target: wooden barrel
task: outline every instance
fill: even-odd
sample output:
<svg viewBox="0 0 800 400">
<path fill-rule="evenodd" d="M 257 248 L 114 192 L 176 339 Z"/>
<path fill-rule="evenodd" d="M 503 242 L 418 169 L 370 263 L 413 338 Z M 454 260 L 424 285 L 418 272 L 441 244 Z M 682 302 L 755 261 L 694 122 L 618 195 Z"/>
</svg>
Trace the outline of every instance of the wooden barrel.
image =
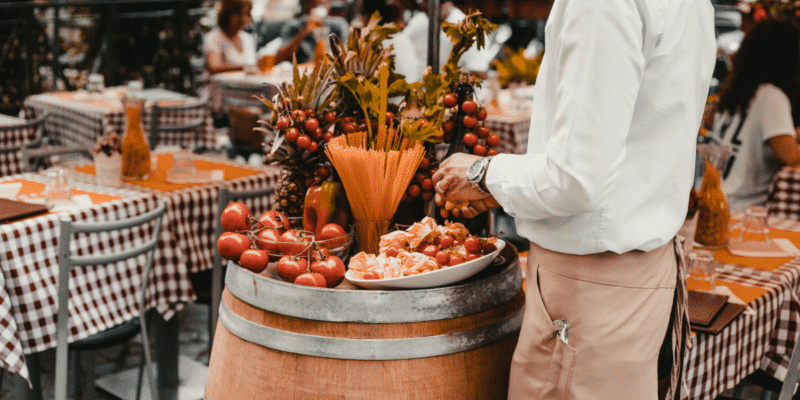
<svg viewBox="0 0 800 400">
<path fill-rule="evenodd" d="M 524 303 L 520 265 L 513 246 L 506 246 L 496 261 L 475 277 L 455 285 L 434 289 L 396 291 L 323 289 L 294 285 L 234 267 L 227 269 L 226 284 L 211 355 L 205 400 L 240 399 L 433 399 L 437 400 L 506 399 L 510 364 L 521 326 Z"/>
</svg>

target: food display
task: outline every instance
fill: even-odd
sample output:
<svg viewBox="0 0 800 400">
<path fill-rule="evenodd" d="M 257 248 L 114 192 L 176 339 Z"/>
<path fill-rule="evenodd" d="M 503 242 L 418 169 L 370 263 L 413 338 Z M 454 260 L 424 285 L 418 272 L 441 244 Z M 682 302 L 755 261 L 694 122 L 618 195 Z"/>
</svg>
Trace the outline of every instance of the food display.
<svg viewBox="0 0 800 400">
<path fill-rule="evenodd" d="M 348 277 L 363 280 L 373 280 L 388 279 L 420 274 L 460 265 L 496 253 L 499 239 L 494 237 L 480 238 L 471 234 L 462 223 L 445 222 L 445 225 L 437 225 L 434 219 L 427 217 L 403 231 L 394 231 L 382 236 L 380 242 L 380 253 L 377 255 L 361 252 L 351 258 L 348 266 L 350 270 Z"/>
</svg>

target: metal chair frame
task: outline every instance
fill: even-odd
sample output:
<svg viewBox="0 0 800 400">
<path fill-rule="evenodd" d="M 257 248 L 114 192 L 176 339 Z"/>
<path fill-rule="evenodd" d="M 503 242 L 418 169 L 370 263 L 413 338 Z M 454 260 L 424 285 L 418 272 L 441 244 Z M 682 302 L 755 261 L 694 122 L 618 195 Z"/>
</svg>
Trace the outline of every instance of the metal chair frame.
<svg viewBox="0 0 800 400">
<path fill-rule="evenodd" d="M 210 354 L 213 343 L 215 329 L 219 315 L 219 310 L 224 283 L 222 274 L 223 260 L 219 253 L 215 248 L 213 262 L 210 309 L 209 318 L 209 354 Z M 227 187 L 222 187 L 219 192 L 218 207 L 214 222 L 214 240 L 216 241 L 224 231 L 222 227 L 220 217 L 224 209 L 230 202 L 244 199 L 248 199 L 272 195 L 275 191 L 274 187 L 263 189 L 244 191 L 233 191 Z"/>
<path fill-rule="evenodd" d="M 151 367 L 152 363 L 145 316 L 147 296 L 155 249 L 161 231 L 162 221 L 167 206 L 162 201 L 157 208 L 139 216 L 117 221 L 92 223 L 74 223 L 68 217 L 60 218 L 59 254 L 58 309 L 55 396 L 56 400 L 67 400 L 67 390 L 68 357 L 69 285 L 70 269 L 77 266 L 102 265 L 126 260 L 147 253 L 147 262 L 138 305 L 140 312 L 138 317 L 143 341 L 144 364 L 140 365 L 137 398 L 141 387 L 143 369 L 147 371 L 152 398 L 157 399 L 157 391 Z M 156 220 L 154 232 L 150 240 L 122 251 L 100 255 L 72 256 L 70 249 L 73 233 L 95 233 L 115 231 L 139 226 Z"/>
<path fill-rule="evenodd" d="M 208 100 L 199 100 L 196 102 L 192 101 L 184 104 L 172 105 L 160 105 L 157 101 L 153 104 L 151 112 L 150 137 L 149 138 L 151 150 L 155 148 L 160 141 L 160 134 L 163 132 L 174 132 L 195 131 L 195 151 L 201 149 L 201 138 L 207 112 L 208 112 Z M 176 113 L 193 111 L 194 110 L 202 110 L 201 115 L 197 118 L 181 124 L 171 125 L 164 125 L 160 124 L 159 119 L 162 114 L 175 112 Z"/>
</svg>

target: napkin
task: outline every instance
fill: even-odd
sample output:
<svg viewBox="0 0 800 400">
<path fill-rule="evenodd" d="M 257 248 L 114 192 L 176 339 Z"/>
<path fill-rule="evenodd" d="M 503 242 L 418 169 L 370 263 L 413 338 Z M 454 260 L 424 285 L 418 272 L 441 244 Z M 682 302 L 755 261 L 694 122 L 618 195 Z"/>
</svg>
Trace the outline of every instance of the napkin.
<svg viewBox="0 0 800 400">
<path fill-rule="evenodd" d="M 56 212 L 71 211 L 79 208 L 92 206 L 93 203 L 89 195 L 85 194 L 79 195 L 73 195 L 70 200 L 53 202 L 53 206 L 50 212 Z"/>
<path fill-rule="evenodd" d="M 722 285 L 716 285 L 715 289 L 715 293 L 724 295 L 728 295 L 728 302 L 738 304 L 746 305 L 747 307 L 743 313 L 750 315 L 755 315 L 755 311 L 748 305 L 742 300 L 733 293 L 729 287 Z"/>
<path fill-rule="evenodd" d="M 800 251 L 788 238 L 771 238 L 768 246 L 766 242 L 754 241 L 749 241 L 739 242 L 733 239 L 728 246 L 730 253 L 737 256 L 752 257 L 795 257 L 800 256 Z"/>
<path fill-rule="evenodd" d="M 12 200 L 16 200 L 19 192 L 22 186 L 22 182 L 13 182 L 7 183 L 0 184 L 0 198 L 8 199 Z"/>
</svg>

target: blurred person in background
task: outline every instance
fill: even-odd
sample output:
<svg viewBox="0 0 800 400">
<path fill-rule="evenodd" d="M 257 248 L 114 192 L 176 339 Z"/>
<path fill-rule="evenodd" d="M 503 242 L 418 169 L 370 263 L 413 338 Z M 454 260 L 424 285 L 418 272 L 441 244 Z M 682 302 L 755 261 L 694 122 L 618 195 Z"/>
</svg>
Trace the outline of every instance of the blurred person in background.
<svg viewBox="0 0 800 400">
<path fill-rule="evenodd" d="M 252 4 L 249 0 L 221 0 L 217 18 L 217 27 L 205 35 L 203 47 L 208 71 L 212 74 L 230 71 L 240 71 L 249 65 L 256 65 L 256 42 L 253 36 L 243 30 L 252 22 L 251 12 Z"/>
<path fill-rule="evenodd" d="M 790 99 L 798 94 L 798 79 L 800 75 L 800 39 L 797 27 L 788 21 L 767 20 L 758 23 L 747 32 L 740 47 L 733 57 L 733 68 L 722 86 L 712 129 L 707 137 L 713 141 L 730 145 L 732 152 L 722 172 L 723 184 L 731 209 L 742 210 L 749 206 L 766 204 L 769 186 L 775 175 L 783 166 L 800 164 L 800 155 Z"/>
<path fill-rule="evenodd" d="M 392 47 L 392 52 L 395 56 L 394 62 L 395 72 L 404 75 L 407 82 L 413 82 L 421 80 L 423 67 L 417 57 L 414 44 L 404 32 L 400 31 L 387 40 L 383 44 L 384 47 Z M 405 24 L 403 18 L 402 9 L 395 4 L 387 4 L 382 0 L 375 0 L 365 3 L 362 7 L 362 15 L 363 25 L 366 25 L 373 13 L 377 11 L 381 16 L 380 24 L 394 23 L 402 28 Z"/>
<path fill-rule="evenodd" d="M 305 63 L 311 61 L 314 56 L 319 37 L 324 37 L 327 44 L 328 34 L 335 34 L 342 40 L 346 42 L 350 24 L 343 18 L 329 15 L 330 5 L 328 0 L 299 0 L 300 12 L 283 26 L 280 37 L 282 44 L 276 53 L 276 62 L 292 61 L 292 56 L 296 55 L 298 63 Z"/>
</svg>

